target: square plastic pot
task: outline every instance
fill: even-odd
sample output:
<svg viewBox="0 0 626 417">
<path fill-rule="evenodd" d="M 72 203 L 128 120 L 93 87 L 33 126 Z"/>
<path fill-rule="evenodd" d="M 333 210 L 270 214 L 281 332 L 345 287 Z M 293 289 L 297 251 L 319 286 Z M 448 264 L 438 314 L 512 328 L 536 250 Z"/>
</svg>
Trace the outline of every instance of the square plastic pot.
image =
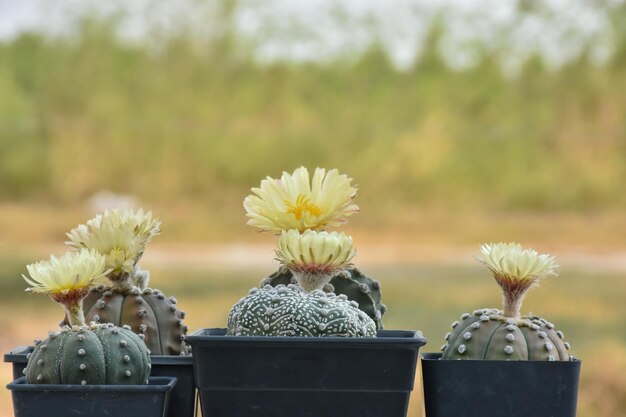
<svg viewBox="0 0 626 417">
<path fill-rule="evenodd" d="M 425 353 L 421 355 L 422 377 L 426 417 L 483 417 L 575 417 L 581 361 L 577 359 L 568 362 L 476 360 L 441 360 L 441 354 Z"/>
<path fill-rule="evenodd" d="M 49 384 L 30 384 L 26 382 L 26 377 L 22 376 L 6 386 L 12 393 L 15 417 L 71 417 L 75 416 L 108 417 L 112 416 L 121 417 L 164 417 L 168 408 L 170 392 L 176 384 L 176 378 L 168 377 L 150 377 L 148 385 L 71 385 Z"/>
<path fill-rule="evenodd" d="M 151 357 L 152 366 L 151 371 L 151 377 L 163 376 L 168 377 L 175 377 L 177 382 L 170 395 L 170 404 L 169 411 L 166 417 L 194 417 L 195 391 L 195 386 L 193 372 L 193 360 L 191 356 L 153 355 Z M 33 350 L 33 346 L 21 346 L 12 350 L 4 355 L 4 362 L 12 363 L 13 367 L 13 378 L 17 379 L 21 377 L 28 361 L 27 356 Z"/>
<path fill-rule="evenodd" d="M 204 415 L 214 417 L 330 417 L 347 416 L 370 417 L 405 417 L 410 394 L 413 389 L 418 350 L 426 341 L 418 331 L 380 330 L 377 338 L 303 337 L 243 337 L 225 336 L 225 329 L 203 329 L 185 338 L 193 348 L 194 372 Z"/>
</svg>

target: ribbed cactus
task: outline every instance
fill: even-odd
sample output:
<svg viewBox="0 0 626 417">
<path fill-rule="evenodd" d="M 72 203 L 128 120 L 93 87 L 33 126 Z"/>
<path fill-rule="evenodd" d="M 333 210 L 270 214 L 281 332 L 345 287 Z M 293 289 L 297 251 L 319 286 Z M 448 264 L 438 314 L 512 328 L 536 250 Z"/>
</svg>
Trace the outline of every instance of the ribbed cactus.
<svg viewBox="0 0 626 417">
<path fill-rule="evenodd" d="M 383 317 L 387 310 L 387 306 L 382 303 L 382 298 L 381 287 L 379 282 L 365 275 L 358 268 L 349 268 L 340 271 L 331 278 L 330 283 L 323 288 L 324 291 L 347 296 L 348 300 L 355 301 L 358 305 L 359 309 L 363 311 L 376 323 L 377 329 L 383 329 Z M 297 282 L 288 268 L 282 267 L 275 272 L 261 281 L 261 287 L 268 285 L 274 286 L 281 285 L 296 284 Z"/>
<path fill-rule="evenodd" d="M 442 359 L 480 359 L 503 360 L 532 360 L 565 361 L 569 360 L 569 343 L 563 341 L 563 333 L 556 330 L 553 324 L 539 317 L 533 316 L 527 316 L 515 319 L 506 317 L 502 311 L 494 309 L 475 310 L 472 314 L 467 313 L 463 314 L 460 319 L 452 324 L 453 331 L 446 336 L 446 343 L 443 347 Z"/>
<path fill-rule="evenodd" d="M 142 339 L 131 331 L 129 327 L 118 328 L 111 324 L 95 324 L 88 327 L 85 323 L 83 308 L 83 301 L 89 290 L 106 273 L 104 256 L 93 250 L 82 249 L 77 252 L 67 253 L 61 258 L 51 257 L 49 261 L 42 261 L 27 266 L 30 277 L 22 276 L 31 286 L 27 291 L 49 295 L 55 301 L 65 308 L 68 325 L 63 327 L 60 332 L 51 332 L 45 341 L 36 341 L 34 351 L 30 354 L 25 373 L 29 383 L 52 384 L 146 384 L 150 373 L 150 353 Z"/>
<path fill-rule="evenodd" d="M 188 328 L 183 322 L 185 313 L 177 308 L 177 300 L 173 297 L 167 297 L 160 291 L 156 289 L 146 288 L 142 290 L 137 287 L 125 288 L 98 286 L 92 289 L 84 301 L 87 322 L 112 323 L 117 326 L 124 325 L 130 326 L 131 330 L 140 335 L 152 353 L 156 355 L 175 355 L 188 354 L 184 341 Z"/>
<path fill-rule="evenodd" d="M 538 254 L 531 250 L 524 250 L 517 244 L 492 244 L 482 246 L 480 261 L 486 264 L 503 290 L 504 311 L 493 309 L 482 309 L 463 314 L 460 319 L 452 324 L 452 332 L 446 335 L 442 358 L 447 359 L 532 360 L 539 361 L 570 361 L 569 343 L 563 341 L 563 333 L 555 329 L 554 325 L 542 318 L 532 315 L 520 316 L 520 310 L 525 292 L 544 277 L 556 275 L 556 265 L 553 257 Z"/>
<path fill-rule="evenodd" d="M 30 354 L 25 373 L 28 383 L 47 384 L 88 384 L 92 385 L 107 384 L 147 384 L 150 373 L 150 358 L 148 350 L 142 340 L 127 327 L 121 328 L 108 324 L 77 327 L 63 327 L 60 332 L 51 332 L 45 341 L 36 341 L 34 351 Z"/>
<path fill-rule="evenodd" d="M 93 287 L 84 302 L 87 320 L 103 323 L 112 323 L 117 326 L 127 325 L 144 339 L 153 355 L 177 355 L 189 353 L 183 340 L 188 328 L 183 324 L 184 312 L 178 310 L 175 297 L 166 297 L 160 290 L 147 288 L 149 280 L 149 272 L 139 269 L 138 262 L 143 254 L 147 243 L 160 232 L 160 223 L 150 212 L 123 210 L 108 210 L 67 233 L 69 240 L 66 244 L 77 249 L 83 248 L 94 249 L 105 257 L 108 272 L 107 277 L 111 282 L 110 286 Z"/>
<path fill-rule="evenodd" d="M 372 337 L 376 336 L 376 325 L 365 313 L 360 310 L 355 301 L 349 301 L 345 295 L 337 295 L 319 290 L 314 290 L 308 293 L 296 284 L 273 286 L 267 285 L 260 289 L 253 288 L 249 294 L 234 305 L 229 314 L 228 321 L 228 334 L 239 336 L 301 336 Z"/>
</svg>

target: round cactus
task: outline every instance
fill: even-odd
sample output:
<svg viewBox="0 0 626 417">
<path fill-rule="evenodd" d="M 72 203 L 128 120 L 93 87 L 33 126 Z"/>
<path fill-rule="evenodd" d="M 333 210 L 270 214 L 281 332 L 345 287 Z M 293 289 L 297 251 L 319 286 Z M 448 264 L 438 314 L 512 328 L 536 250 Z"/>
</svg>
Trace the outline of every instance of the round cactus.
<svg viewBox="0 0 626 417">
<path fill-rule="evenodd" d="M 481 256 L 477 259 L 487 265 L 494 275 L 495 280 L 502 287 L 504 310 L 492 309 L 482 309 L 463 314 L 460 319 L 452 324 L 452 332 L 447 334 L 442 349 L 442 359 L 465 359 L 563 361 L 570 361 L 569 343 L 563 341 L 563 333 L 555 329 L 553 324 L 542 318 L 533 315 L 521 316 L 520 311 L 523 299 L 528 289 L 536 285 L 543 278 L 556 275 L 557 266 L 551 256 L 538 254 L 532 250 L 524 250 L 518 244 L 493 244 L 481 246 Z"/>
<path fill-rule="evenodd" d="M 27 291 L 49 295 L 55 301 L 64 307 L 69 326 L 63 326 L 60 332 L 51 332 L 45 341 L 36 341 L 34 350 L 30 355 L 25 372 L 28 382 L 46 384 L 146 384 L 150 371 L 149 351 L 142 339 L 131 331 L 129 327 L 119 328 L 111 324 L 86 326 L 83 311 L 83 301 L 89 290 L 105 273 L 105 257 L 94 250 L 82 249 L 78 252 L 67 253 L 61 258 L 51 257 L 49 261 L 43 261 L 27 266 L 30 277 L 22 276 L 31 286 Z"/>
<path fill-rule="evenodd" d="M 335 274 L 331 279 L 328 285 L 323 288 L 324 291 L 334 293 L 338 295 L 345 294 L 348 299 L 358 303 L 358 307 L 370 317 L 376 323 L 377 329 L 383 329 L 383 317 L 387 310 L 386 305 L 382 303 L 382 296 L 380 283 L 364 274 L 358 268 L 348 268 Z M 297 282 L 293 275 L 288 268 L 280 267 L 277 271 L 261 281 L 261 287 L 268 285 L 274 286 L 281 285 L 296 284 Z"/>
<path fill-rule="evenodd" d="M 143 341 L 126 326 L 122 328 L 107 324 L 71 328 L 65 325 L 60 332 L 51 332 L 48 338 L 42 341 L 36 341 L 35 347 L 29 358 L 25 373 L 28 383 L 47 384 L 88 384 L 92 385 L 109 384 L 147 384 L 150 373 L 150 359 L 149 352 Z"/>
<path fill-rule="evenodd" d="M 563 341 L 563 333 L 555 329 L 553 324 L 537 316 L 526 316 L 515 319 L 505 316 L 503 311 L 495 309 L 481 309 L 475 311 L 471 314 L 467 313 L 463 314 L 460 319 L 452 324 L 453 332 L 446 334 L 446 343 L 443 347 L 442 359 L 468 359 L 565 361 L 569 360 L 569 343 Z"/>
<path fill-rule="evenodd" d="M 92 288 L 84 301 L 86 320 L 103 323 L 111 323 L 117 326 L 126 325 L 133 331 L 143 338 L 151 353 L 157 355 L 183 355 L 189 353 L 183 339 L 189 328 L 182 322 L 186 314 L 177 308 L 177 300 L 173 297 L 166 297 L 160 290 L 148 288 L 141 289 L 137 287 L 125 288 L 114 287 L 99 286 Z"/>
<path fill-rule="evenodd" d="M 346 217 L 358 212 L 358 206 L 352 202 L 358 189 L 351 184 L 352 179 L 334 170 L 316 169 L 311 179 L 307 169 L 301 166 L 291 174 L 284 172 L 280 179 L 267 178 L 244 201 L 249 224 L 263 230 L 280 233 L 275 258 L 282 264 L 278 272 L 263 280 L 260 289 L 254 289 L 231 309 L 228 321 L 228 334 L 235 335 L 328 336 L 376 336 L 376 328 L 382 328 L 382 319 L 385 309 L 380 300 L 380 285 L 353 268 L 351 262 L 356 253 L 351 237 L 341 233 L 323 231 L 330 226 L 338 226 L 346 222 Z"/>
<path fill-rule="evenodd" d="M 376 325 L 365 313 L 360 310 L 355 301 L 349 301 L 345 295 L 337 295 L 319 290 L 307 292 L 297 285 L 290 284 L 273 287 L 268 285 L 260 289 L 253 288 L 249 294 L 234 305 L 229 314 L 228 323 L 228 334 L 239 336 L 325 336 L 348 337 L 376 337 Z"/>
<path fill-rule="evenodd" d="M 148 242 L 156 235 L 160 233 L 160 221 L 152 216 L 151 212 L 144 213 L 141 209 L 137 211 L 125 210 L 108 210 L 67 233 L 68 245 L 77 249 L 84 248 L 93 249 L 106 258 L 107 277 L 111 282 L 110 287 L 100 286 L 92 288 L 84 303 L 87 321 L 111 323 L 117 326 L 127 325 L 144 339 L 151 352 L 156 355 L 176 355 L 188 353 L 184 340 L 187 329 L 182 320 L 185 314 L 178 309 L 175 298 L 165 296 L 161 291 L 148 288 L 149 272 L 139 269 L 138 263 Z"/>
</svg>

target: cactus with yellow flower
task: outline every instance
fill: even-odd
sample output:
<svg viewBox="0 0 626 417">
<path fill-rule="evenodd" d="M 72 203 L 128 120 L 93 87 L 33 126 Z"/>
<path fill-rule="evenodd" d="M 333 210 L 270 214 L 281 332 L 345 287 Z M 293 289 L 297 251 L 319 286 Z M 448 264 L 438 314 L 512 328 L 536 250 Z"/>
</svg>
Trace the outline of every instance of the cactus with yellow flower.
<svg viewBox="0 0 626 417">
<path fill-rule="evenodd" d="M 302 234 L 308 231 L 322 231 L 330 227 L 337 227 L 347 223 L 347 217 L 358 212 L 360 208 L 352 202 L 357 193 L 357 188 L 352 185 L 352 179 L 334 169 L 327 171 L 321 168 L 316 168 L 311 178 L 307 169 L 301 166 L 292 173 L 283 172 L 280 178 L 268 177 L 261 181 L 260 188 L 252 188 L 253 194 L 244 199 L 244 206 L 249 217 L 248 224 L 266 231 L 278 234 L 285 231 L 296 230 Z M 382 319 L 387 309 L 382 302 L 380 283 L 364 274 L 353 265 L 349 264 L 335 270 L 330 278 L 321 289 L 326 292 L 345 296 L 351 301 L 356 302 L 361 310 L 374 320 L 378 329 L 383 329 Z M 281 264 L 278 270 L 261 281 L 261 287 L 268 285 L 272 286 L 298 284 L 297 278 L 287 264 Z"/>
<path fill-rule="evenodd" d="M 111 324 L 86 324 L 83 309 L 83 300 L 89 292 L 90 288 L 107 274 L 105 258 L 94 250 L 83 249 L 77 252 L 66 253 L 61 259 L 53 256 L 48 260 L 35 263 L 27 266 L 29 276 L 23 276 L 30 286 L 27 291 L 48 295 L 64 307 L 67 316 L 68 324 L 56 332 L 50 332 L 46 340 L 37 340 L 33 352 L 29 354 L 28 364 L 24 372 L 29 383 L 44 384 L 80 384 L 84 385 L 117 384 L 146 384 L 150 373 L 150 360 L 149 351 L 142 339 L 132 332 L 129 327 L 117 327 Z"/>
<path fill-rule="evenodd" d="M 556 276 L 558 267 L 553 256 L 538 253 L 531 249 L 523 249 L 521 245 L 513 243 L 482 244 L 478 258 L 492 272 L 495 280 L 501 287 L 503 295 L 503 310 L 485 308 L 464 314 L 452 324 L 452 332 L 446 335 L 442 358 L 447 359 L 537 360 L 544 361 L 570 361 L 569 344 L 563 340 L 563 333 L 555 328 L 552 323 L 540 317 L 533 315 L 522 316 L 520 312 L 525 295 L 530 288 L 537 286 L 540 281 L 548 277 Z"/>
<path fill-rule="evenodd" d="M 149 272 L 140 269 L 138 264 L 149 241 L 160 232 L 160 221 L 150 212 L 114 209 L 105 211 L 70 231 L 67 235 L 69 239 L 65 244 L 78 250 L 85 249 L 94 250 L 103 256 L 108 271 L 106 276 L 111 284 L 94 286 L 84 301 L 87 320 L 118 325 L 127 325 L 144 339 L 152 354 L 161 355 L 172 355 L 187 354 L 187 349 L 183 339 L 188 329 L 183 322 L 185 314 L 177 308 L 177 300 L 173 297 L 167 297 L 160 290 L 149 288 Z"/>
<path fill-rule="evenodd" d="M 231 309 L 228 320 L 228 333 L 232 335 L 315 336 L 343 336 L 348 337 L 375 336 L 377 328 L 381 328 L 384 307 L 380 301 L 380 285 L 353 268 L 351 261 L 356 254 L 351 237 L 343 233 L 327 232 L 325 228 L 339 226 L 347 221 L 346 217 L 358 212 L 358 206 L 352 203 L 357 191 L 350 178 L 333 170 L 316 169 L 311 179 L 306 168 L 300 167 L 291 174 L 284 171 L 280 179 L 267 178 L 262 181 L 260 188 L 252 188 L 253 193 L 243 201 L 249 218 L 248 224 L 279 235 L 275 258 L 280 262 L 279 270 L 261 282 L 261 289 L 254 288 Z"/>
</svg>

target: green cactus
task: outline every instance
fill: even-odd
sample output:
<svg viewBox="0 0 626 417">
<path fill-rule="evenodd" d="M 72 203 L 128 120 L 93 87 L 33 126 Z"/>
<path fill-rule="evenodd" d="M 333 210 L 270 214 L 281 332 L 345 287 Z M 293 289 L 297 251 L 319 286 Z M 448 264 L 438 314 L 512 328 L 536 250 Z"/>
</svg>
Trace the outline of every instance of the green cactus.
<svg viewBox="0 0 626 417">
<path fill-rule="evenodd" d="M 555 329 L 553 324 L 542 318 L 534 315 L 520 316 L 520 311 L 525 293 L 543 278 L 556 275 L 557 266 L 551 256 L 538 254 L 532 250 L 523 250 L 519 244 L 504 244 L 500 243 L 481 246 L 481 256 L 477 259 L 487 265 L 494 275 L 495 280 L 502 287 L 504 310 L 492 309 L 480 309 L 470 313 L 463 314 L 460 319 L 452 324 L 453 331 L 445 336 L 445 343 L 442 347 L 442 359 L 452 359 L 562 361 L 570 361 L 569 343 L 563 341 L 563 333 Z"/>
<path fill-rule="evenodd" d="M 183 339 L 189 328 L 182 322 L 186 314 L 177 308 L 177 300 L 173 297 L 166 297 L 160 290 L 148 288 L 141 289 L 135 286 L 125 287 L 120 287 L 115 284 L 111 287 L 99 286 L 93 288 L 83 302 L 86 314 L 86 322 L 112 323 L 117 326 L 127 325 L 144 340 L 151 352 L 156 355 L 184 355 L 189 353 Z M 147 273 L 142 271 L 142 280 L 147 283 Z"/>
<path fill-rule="evenodd" d="M 110 323 L 118 326 L 129 325 L 131 329 L 145 339 L 146 344 L 154 355 L 183 355 L 189 352 L 183 340 L 188 328 L 182 323 L 185 314 L 177 308 L 175 297 L 166 297 L 160 290 L 148 288 L 149 272 L 140 269 L 138 263 L 145 251 L 145 247 L 152 237 L 160 233 L 160 221 L 152 216 L 152 212 L 113 209 L 106 211 L 78 226 L 65 235 L 70 239 L 65 243 L 76 249 L 88 248 L 96 251 L 105 257 L 107 276 L 112 285 L 93 287 L 84 302 L 87 321 Z"/>
<path fill-rule="evenodd" d="M 360 309 L 366 313 L 376 324 L 377 329 L 383 329 L 383 317 L 387 310 L 386 305 L 382 303 L 382 296 L 380 284 L 379 282 L 365 275 L 358 268 L 348 268 L 335 274 L 330 281 L 331 282 L 322 289 L 327 292 L 332 292 L 338 295 L 343 294 L 350 300 L 357 302 Z M 272 286 L 293 284 L 297 283 L 289 269 L 285 267 L 280 267 L 277 271 L 261 281 L 261 287 L 268 285 Z"/>
<path fill-rule="evenodd" d="M 25 373 L 28 383 L 45 384 L 88 384 L 92 385 L 109 384 L 147 384 L 150 373 L 150 359 L 149 352 L 142 340 L 127 327 L 120 328 L 107 323 L 102 325 L 63 327 L 60 332 L 51 332 L 45 341 L 36 341 L 34 351 L 30 354 Z"/>
<path fill-rule="evenodd" d="M 147 384 L 150 373 L 150 356 L 145 344 L 127 326 L 123 328 L 116 327 L 111 324 L 98 324 L 92 326 L 72 327 L 64 326 L 60 332 L 51 332 L 46 340 L 36 341 L 34 350 L 29 355 L 28 363 L 24 372 L 29 383 L 36 384 L 82 384 L 99 385 L 103 384 L 114 385 Z"/>
<path fill-rule="evenodd" d="M 358 309 L 356 302 L 348 300 L 346 296 L 327 293 L 318 289 L 307 292 L 297 285 L 291 284 L 286 286 L 281 284 L 274 287 L 267 285 L 259 289 L 253 288 L 248 295 L 235 304 L 229 313 L 227 334 L 239 336 L 266 336 L 371 337 L 376 336 L 376 324 L 365 313 Z"/>
<path fill-rule="evenodd" d="M 446 343 L 442 348 L 443 352 L 442 359 L 480 359 L 505 360 L 568 361 L 570 357 L 568 351 L 570 347 L 569 343 L 563 341 L 563 333 L 555 329 L 553 324 L 539 317 L 530 315 L 516 319 L 504 316 L 504 312 L 496 309 L 481 309 L 475 311 L 471 314 L 467 313 L 463 314 L 460 319 L 452 324 L 453 332 L 446 334 Z"/>
<path fill-rule="evenodd" d="M 132 332 L 128 326 L 118 328 L 111 324 L 93 324 L 89 327 L 85 323 L 83 302 L 89 291 L 106 273 L 104 256 L 93 250 L 81 249 L 81 250 L 64 254 L 61 258 L 51 256 L 49 261 L 42 261 L 26 266 L 30 277 L 22 276 L 30 286 L 26 291 L 41 294 L 47 294 L 64 308 L 68 325 L 61 328 L 60 332 L 51 332 L 45 341 L 35 341 L 35 348 L 29 356 L 27 366 L 24 371 L 29 383 L 48 384 L 147 384 L 150 373 L 150 352 L 141 338 Z"/>
</svg>

